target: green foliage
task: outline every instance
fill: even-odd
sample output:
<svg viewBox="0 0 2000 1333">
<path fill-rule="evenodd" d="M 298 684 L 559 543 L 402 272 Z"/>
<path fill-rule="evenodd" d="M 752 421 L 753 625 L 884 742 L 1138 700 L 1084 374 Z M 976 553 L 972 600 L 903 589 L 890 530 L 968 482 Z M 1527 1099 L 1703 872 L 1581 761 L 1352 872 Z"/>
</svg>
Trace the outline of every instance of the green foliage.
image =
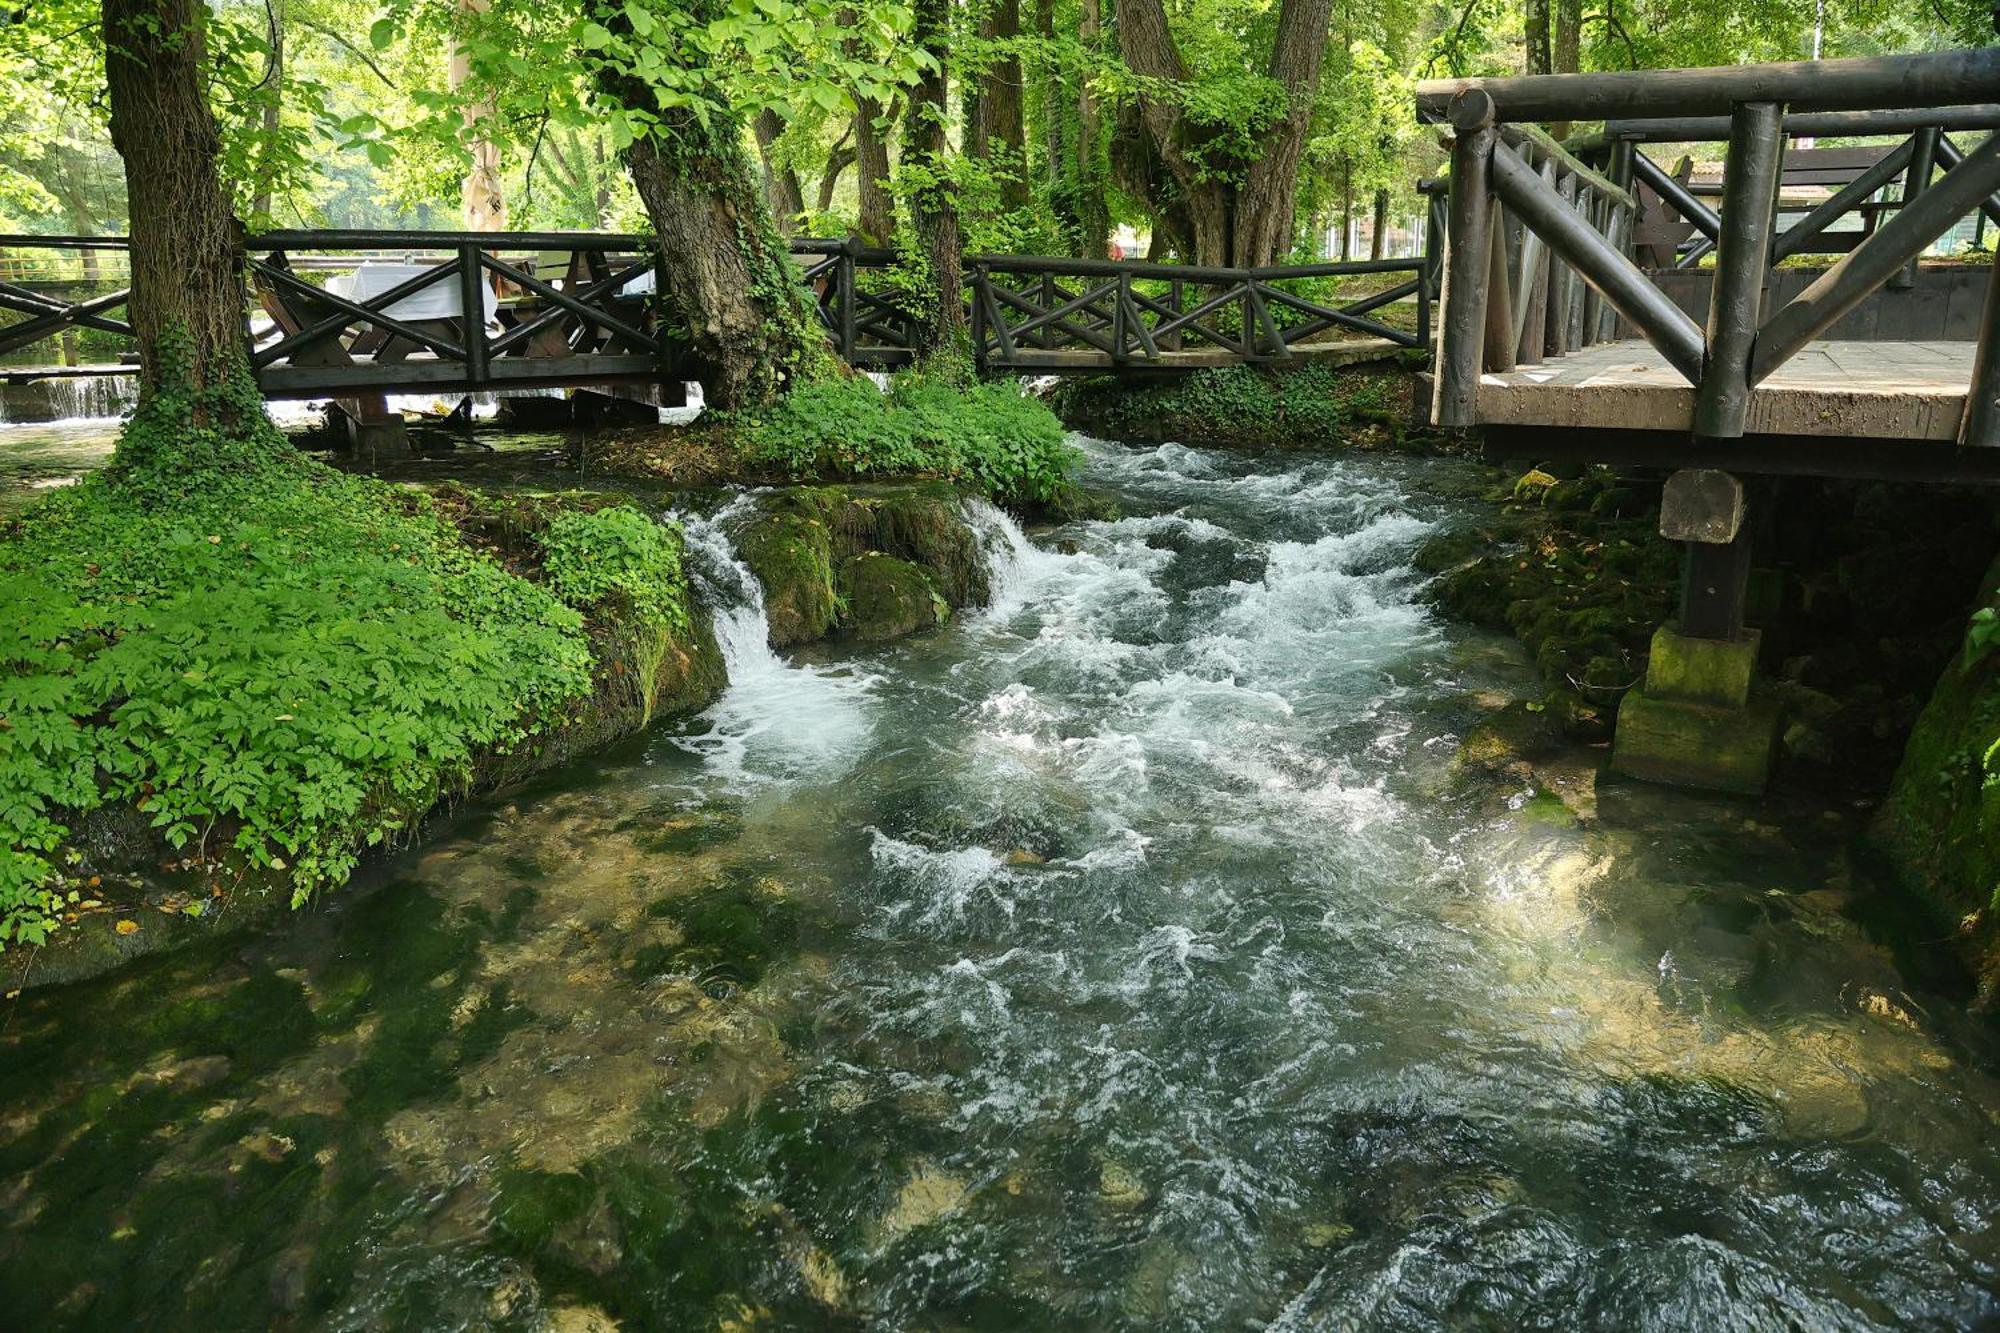
<svg viewBox="0 0 2000 1333">
<path fill-rule="evenodd" d="M 0 600 L 26 610 L 0 627 L 0 946 L 47 935 L 61 847 L 72 814 L 110 803 L 136 802 L 171 845 L 236 856 L 249 866 L 292 870 L 295 900 L 348 874 L 359 846 L 381 841 L 468 773 L 477 750 L 509 746 L 589 687 L 589 654 L 576 611 L 466 548 L 421 498 L 300 462 L 252 468 L 210 440 L 203 447 L 223 462 L 168 481 L 165 450 L 51 496 L 18 521 L 0 544 Z"/>
<path fill-rule="evenodd" d="M 767 408 L 738 415 L 727 422 L 747 463 L 801 478 L 923 473 L 971 484 L 1004 504 L 1046 505 L 1063 495 L 1077 458 L 1053 412 L 1011 382 L 961 384 L 936 371 L 898 376 L 886 396 L 864 377 L 839 377 L 801 385 Z"/>
<path fill-rule="evenodd" d="M 1379 425 L 1399 437 L 1406 414 L 1407 377 L 1342 369 L 1310 363 L 1278 373 L 1250 366 L 1210 368 L 1162 384 L 1135 388 L 1114 382 L 1086 381 L 1065 388 L 1064 417 L 1090 433 L 1132 440 L 1221 440 L 1243 445 L 1352 444 L 1357 425 Z"/>
<path fill-rule="evenodd" d="M 564 603 L 584 611 L 610 601 L 624 604 L 641 624 L 685 636 L 690 628 L 678 525 L 660 521 L 622 504 L 593 512 L 571 511 L 556 515 L 539 535 L 547 585 Z"/>
</svg>

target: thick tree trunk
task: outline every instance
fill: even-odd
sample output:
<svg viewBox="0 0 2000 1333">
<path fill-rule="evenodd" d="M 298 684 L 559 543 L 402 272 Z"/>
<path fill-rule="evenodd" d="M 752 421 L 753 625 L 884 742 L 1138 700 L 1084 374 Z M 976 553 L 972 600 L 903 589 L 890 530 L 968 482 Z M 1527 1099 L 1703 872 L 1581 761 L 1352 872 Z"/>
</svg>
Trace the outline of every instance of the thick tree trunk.
<svg viewBox="0 0 2000 1333">
<path fill-rule="evenodd" d="M 666 299 L 670 321 L 688 330 L 707 403 L 725 412 L 776 398 L 816 351 L 819 338 L 783 242 L 755 186 L 734 119 L 718 107 L 705 128 L 684 112 L 668 113 L 654 135 L 635 142 L 626 154 L 635 188 L 657 232 L 666 278 Z"/>
<path fill-rule="evenodd" d="M 1281 7 L 1269 73 L 1285 92 L 1287 110 L 1284 118 L 1267 132 L 1261 155 L 1249 164 L 1235 204 L 1235 230 L 1231 260 L 1239 266 L 1252 267 L 1274 263 L 1292 246 L 1296 190 L 1304 146 L 1315 103 L 1334 0 L 1285 0 Z"/>
<path fill-rule="evenodd" d="M 1282 0 L 1269 70 L 1286 94 L 1286 115 L 1267 132 L 1258 158 L 1244 166 L 1241 188 L 1230 188 L 1194 159 L 1185 143 L 1187 129 L 1177 99 L 1138 96 L 1143 124 L 1173 182 L 1178 207 L 1185 209 L 1195 263 L 1252 266 L 1272 263 L 1292 242 L 1297 177 L 1326 45 L 1333 0 Z M 1175 85 L 1186 81 L 1186 70 L 1171 36 L 1162 0 L 1116 0 L 1117 33 L 1127 66 L 1143 78 Z M 1155 216 L 1164 216 L 1164 200 L 1153 198 Z"/>
<path fill-rule="evenodd" d="M 781 233 L 788 236 L 795 232 L 804 207 L 802 188 L 798 175 L 791 167 L 775 163 L 771 155 L 773 146 L 784 129 L 783 121 L 776 112 L 767 108 L 756 116 L 753 125 L 767 201 Z"/>
<path fill-rule="evenodd" d="M 1581 0 L 1555 0 L 1554 29 L 1551 51 L 1551 73 L 1575 73 L 1580 71 L 1580 46 L 1582 21 Z M 1558 139 L 1567 138 L 1571 127 L 1569 122 L 1561 122 L 1550 125 L 1551 133 Z"/>
<path fill-rule="evenodd" d="M 1385 257 L 1389 222 L 1389 190 L 1379 187 L 1375 193 L 1370 244 L 1370 259 L 1379 260 Z"/>
<path fill-rule="evenodd" d="M 1181 138 L 1183 114 L 1178 99 L 1140 95 L 1137 99 L 1142 122 L 1162 164 L 1167 168 L 1181 207 L 1185 209 L 1193 254 L 1183 256 L 1201 265 L 1228 264 L 1231 248 L 1231 193 L 1225 185 L 1205 174 L 1183 149 Z M 1119 45 L 1127 66 L 1138 76 L 1168 84 L 1180 84 L 1186 81 L 1186 69 L 1173 42 L 1161 0 L 1114 0 Z M 1166 212 L 1157 198 L 1153 201 L 1156 216 Z"/>
<path fill-rule="evenodd" d="M 1026 174 L 1022 63 L 1012 49 L 985 73 L 982 91 L 977 100 L 978 119 L 971 124 L 983 155 L 991 155 L 996 148 L 1005 156 L 1006 172 L 1002 182 L 1001 205 L 1011 211 L 1026 207 L 1029 195 Z M 982 34 L 990 40 L 1012 44 L 1020 37 L 1019 0 L 998 0 L 982 25 Z"/>
<path fill-rule="evenodd" d="M 859 210 L 858 231 L 863 239 L 873 244 L 886 245 L 892 241 L 895 228 L 894 202 L 888 188 L 890 166 L 885 124 L 879 126 L 883 113 L 879 104 L 871 99 L 858 99 L 854 125 Z"/>
<path fill-rule="evenodd" d="M 655 111 L 658 123 L 624 152 L 636 191 L 657 234 L 664 280 L 662 296 L 668 325 L 686 329 L 707 404 L 724 411 L 760 405 L 777 397 L 814 359 L 826 355 L 824 340 L 802 283 L 754 179 L 741 124 L 724 103 L 710 102 L 704 119 L 685 106 L 660 111 L 645 82 L 606 68 L 598 74 L 600 91 L 624 106 Z M 598 0 L 594 17 L 612 31 L 631 31 L 627 7 Z"/>
<path fill-rule="evenodd" d="M 923 308 L 917 312 L 916 343 L 920 357 L 954 345 L 964 328 L 959 218 L 948 177 L 946 121 L 948 45 L 951 0 L 915 0 L 913 37 L 935 62 L 912 89 L 904 134 L 904 162 L 923 178 L 908 194 L 910 222 L 917 250 L 928 272 Z"/>
<path fill-rule="evenodd" d="M 266 421 L 252 391 L 249 403 L 210 401 L 206 390 L 241 389 L 247 381 L 243 296 L 238 273 L 239 230 L 217 172 L 218 132 L 205 95 L 205 5 L 199 0 L 102 0 L 111 137 L 126 167 L 132 291 L 127 308 L 141 357 L 141 407 L 160 394 L 193 391 L 195 423 L 230 430 Z"/>
</svg>

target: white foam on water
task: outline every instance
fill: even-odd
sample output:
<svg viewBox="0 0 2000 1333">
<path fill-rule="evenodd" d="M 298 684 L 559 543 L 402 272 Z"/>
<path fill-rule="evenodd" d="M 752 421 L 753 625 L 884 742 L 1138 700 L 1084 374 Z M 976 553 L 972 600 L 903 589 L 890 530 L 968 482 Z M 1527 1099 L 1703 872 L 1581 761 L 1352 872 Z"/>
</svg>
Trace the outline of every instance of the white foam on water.
<svg viewBox="0 0 2000 1333">
<path fill-rule="evenodd" d="M 709 607 L 729 679 L 723 695 L 700 717 L 708 729 L 676 739 L 676 744 L 704 758 L 712 772 L 733 786 L 828 779 L 856 761 L 874 736 L 873 697 L 882 678 L 861 668 L 792 663 L 770 648 L 770 627 L 761 584 L 737 555 L 727 528 L 749 511 L 755 500 L 746 494 L 710 518 L 678 514 L 686 539 L 690 573 L 697 591 Z"/>
</svg>

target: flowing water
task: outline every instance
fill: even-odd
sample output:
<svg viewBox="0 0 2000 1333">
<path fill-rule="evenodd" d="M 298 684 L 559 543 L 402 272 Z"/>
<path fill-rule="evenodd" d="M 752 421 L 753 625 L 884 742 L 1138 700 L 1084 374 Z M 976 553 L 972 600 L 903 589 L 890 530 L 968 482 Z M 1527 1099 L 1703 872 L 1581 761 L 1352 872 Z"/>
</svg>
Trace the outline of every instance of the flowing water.
<svg viewBox="0 0 2000 1333">
<path fill-rule="evenodd" d="M 1131 515 L 1026 537 L 991 509 L 972 513 L 996 568 L 994 606 L 889 650 L 770 653 L 758 594 L 729 549 L 730 513 L 688 521 L 691 561 L 716 613 L 734 684 L 710 714 L 449 821 L 381 877 L 274 937 L 220 942 L 78 988 L 21 996 L 0 1023 L 0 1307 L 24 1327 L 579 1328 L 890 1329 L 1961 1328 L 2000 1318 L 2000 1164 L 1991 1066 L 1844 913 L 1863 892 L 1839 812 L 1771 809 L 1607 785 L 1583 821 L 1527 781 L 1455 774 L 1455 740 L 1492 706 L 1534 690 L 1517 650 L 1427 615 L 1409 559 L 1471 480 L 1445 462 L 1235 455 L 1090 444 L 1090 473 Z"/>
</svg>

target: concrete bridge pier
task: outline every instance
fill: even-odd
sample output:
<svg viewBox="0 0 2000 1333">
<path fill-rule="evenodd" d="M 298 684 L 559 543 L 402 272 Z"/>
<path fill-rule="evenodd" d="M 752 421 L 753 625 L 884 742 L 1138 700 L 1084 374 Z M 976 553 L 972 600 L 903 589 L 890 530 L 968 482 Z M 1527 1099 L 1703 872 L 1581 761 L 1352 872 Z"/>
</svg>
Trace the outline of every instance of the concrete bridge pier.
<svg viewBox="0 0 2000 1333">
<path fill-rule="evenodd" d="M 388 410 L 385 394 L 375 393 L 332 400 L 345 425 L 348 442 L 356 457 L 372 465 L 375 459 L 406 457 L 412 450 L 402 413 Z"/>
<path fill-rule="evenodd" d="M 1743 484 L 1735 475 L 1715 469 L 1684 469 L 1671 475 L 1663 489 L 1661 534 L 1685 544 L 1680 616 L 1654 633 L 1644 686 L 1627 693 L 1618 714 L 1611 766 L 1614 772 L 1661 783 L 1743 794 L 1760 794 L 1766 782 L 1778 732 L 1778 705 L 1754 690 L 1761 633 L 1743 624 L 1750 569 L 1750 544 Z"/>
</svg>

